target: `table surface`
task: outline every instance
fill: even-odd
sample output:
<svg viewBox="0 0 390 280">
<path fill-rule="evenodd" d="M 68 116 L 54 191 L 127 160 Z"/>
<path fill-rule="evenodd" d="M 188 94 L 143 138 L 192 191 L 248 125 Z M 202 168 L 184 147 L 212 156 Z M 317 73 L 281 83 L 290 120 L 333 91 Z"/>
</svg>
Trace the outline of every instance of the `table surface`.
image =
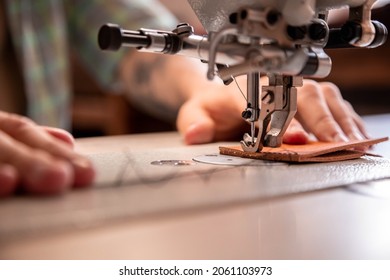
<svg viewBox="0 0 390 280">
<path fill-rule="evenodd" d="M 382 154 L 384 158 L 368 157 L 364 159 L 331 164 L 305 164 L 291 165 L 278 163 L 260 162 L 235 165 L 215 165 L 196 163 L 181 166 L 149 164 L 159 160 L 188 160 L 199 155 L 214 156 L 220 143 L 185 147 L 177 133 L 150 134 L 82 139 L 77 140 L 77 149 L 90 156 L 97 166 L 99 173 L 96 186 L 87 190 L 74 191 L 64 196 L 51 198 L 17 197 L 4 200 L 0 203 L 0 259 L 386 259 L 390 258 L 390 179 L 390 143 L 386 142 L 375 147 L 373 153 Z M 365 117 L 371 135 L 377 137 L 390 135 L 390 114 Z"/>
</svg>

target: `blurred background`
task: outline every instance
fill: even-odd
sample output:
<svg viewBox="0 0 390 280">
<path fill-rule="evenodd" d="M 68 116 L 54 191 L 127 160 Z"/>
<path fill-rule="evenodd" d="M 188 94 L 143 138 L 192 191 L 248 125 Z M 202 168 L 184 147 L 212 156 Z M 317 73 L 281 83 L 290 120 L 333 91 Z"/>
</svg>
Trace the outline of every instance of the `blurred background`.
<svg viewBox="0 0 390 280">
<path fill-rule="evenodd" d="M 332 58 L 333 65 L 331 74 L 325 79 L 333 82 L 339 86 L 345 99 L 351 102 L 358 113 L 364 115 L 371 114 L 390 113 L 390 38 L 388 38 L 386 43 L 380 47 L 372 49 L 347 49 L 331 50 L 327 51 L 328 55 Z M 381 22 L 386 25 L 387 29 L 390 30 L 390 4 L 384 7 L 373 11 L 372 18 Z"/>
<path fill-rule="evenodd" d="M 76 137 L 110 135 L 164 131 L 175 130 L 175 124 L 166 123 L 140 111 L 123 97 L 118 95 L 107 94 L 100 89 L 95 81 L 84 71 L 83 67 L 77 60 L 73 59 L 73 78 L 75 93 L 73 108 L 73 132 Z M 360 115 L 390 113 L 390 38 L 384 45 L 374 49 L 340 49 L 327 51 L 333 62 L 332 72 L 325 80 L 330 81 L 339 86 L 345 99 L 349 101 Z M 195 15 L 186 1 L 179 1 L 159 0 L 165 5 L 176 15 L 181 22 L 187 22 L 194 26 L 197 33 L 202 33 L 202 28 Z M 390 29 L 390 5 L 373 11 L 373 19 L 378 20 L 384 24 Z"/>
</svg>

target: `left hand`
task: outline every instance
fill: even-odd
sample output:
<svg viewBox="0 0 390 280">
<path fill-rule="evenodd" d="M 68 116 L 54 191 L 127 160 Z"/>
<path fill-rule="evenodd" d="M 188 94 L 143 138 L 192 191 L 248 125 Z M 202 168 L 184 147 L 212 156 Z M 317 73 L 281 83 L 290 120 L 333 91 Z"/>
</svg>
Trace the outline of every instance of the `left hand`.
<svg viewBox="0 0 390 280">
<path fill-rule="evenodd" d="M 95 173 L 93 166 L 89 159 L 73 150 L 74 140 L 70 134 L 63 130 L 40 126 L 25 117 L 3 112 L 0 112 L 0 197 L 8 196 L 16 192 L 21 191 L 31 194 L 58 194 L 66 191 L 73 187 L 80 187 L 90 185 L 94 179 Z"/>
<path fill-rule="evenodd" d="M 300 141 L 294 141 L 297 134 L 305 132 L 312 133 L 319 141 L 330 142 L 346 142 L 350 140 L 361 140 L 369 138 L 363 121 L 357 113 L 355 112 L 350 103 L 343 99 L 339 89 L 336 85 L 328 82 L 323 82 L 319 83 L 312 80 L 304 80 L 303 86 L 298 89 L 298 107 L 295 119 L 290 125 L 283 139 L 285 143 L 300 144 Z"/>
</svg>

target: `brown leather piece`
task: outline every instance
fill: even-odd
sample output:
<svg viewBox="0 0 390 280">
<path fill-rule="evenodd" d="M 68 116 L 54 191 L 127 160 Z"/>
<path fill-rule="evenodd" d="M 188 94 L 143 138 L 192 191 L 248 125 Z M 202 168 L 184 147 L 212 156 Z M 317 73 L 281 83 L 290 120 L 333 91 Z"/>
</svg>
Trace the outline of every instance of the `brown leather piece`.
<svg viewBox="0 0 390 280">
<path fill-rule="evenodd" d="M 296 145 L 282 144 L 282 146 L 277 148 L 264 147 L 261 152 L 244 152 L 240 146 L 219 147 L 221 154 L 249 158 L 274 161 L 297 162 L 326 162 L 339 161 L 359 158 L 367 153 L 358 150 L 360 148 L 364 148 L 381 142 L 388 141 L 388 137 L 383 138 L 370 139 L 361 141 L 339 142 L 314 142 L 314 141 L 304 145 Z"/>
</svg>

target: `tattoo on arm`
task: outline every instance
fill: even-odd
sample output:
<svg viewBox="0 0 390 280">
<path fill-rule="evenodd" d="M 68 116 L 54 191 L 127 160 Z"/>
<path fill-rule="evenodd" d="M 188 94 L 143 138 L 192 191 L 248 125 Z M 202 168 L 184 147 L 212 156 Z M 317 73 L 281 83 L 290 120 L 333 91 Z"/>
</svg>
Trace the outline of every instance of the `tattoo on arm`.
<svg viewBox="0 0 390 280">
<path fill-rule="evenodd" d="M 166 71 L 167 57 L 160 55 L 156 55 L 147 59 L 136 59 L 131 69 L 128 74 L 129 83 L 127 92 L 131 95 L 131 99 L 140 107 L 144 110 L 154 115 L 167 121 L 175 121 L 178 109 L 181 101 L 169 92 L 163 92 L 161 83 L 165 81 L 161 81 L 160 76 Z"/>
</svg>

